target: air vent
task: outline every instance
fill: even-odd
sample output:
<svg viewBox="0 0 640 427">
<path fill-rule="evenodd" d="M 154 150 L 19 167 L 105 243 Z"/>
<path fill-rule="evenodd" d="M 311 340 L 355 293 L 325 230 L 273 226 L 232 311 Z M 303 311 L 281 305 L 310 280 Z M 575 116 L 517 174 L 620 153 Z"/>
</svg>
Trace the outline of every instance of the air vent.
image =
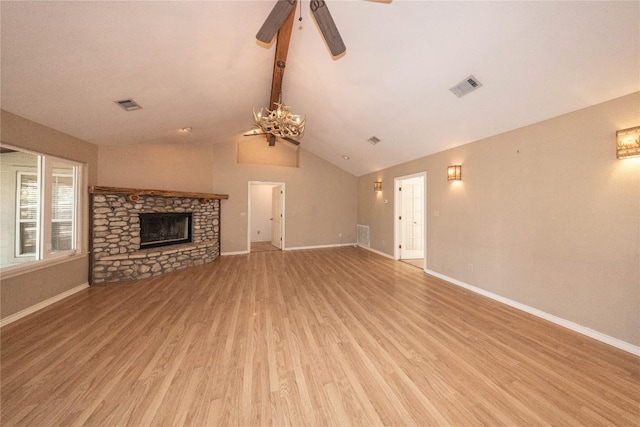
<svg viewBox="0 0 640 427">
<path fill-rule="evenodd" d="M 378 137 L 374 136 L 373 136 L 368 139 L 368 141 L 373 145 L 375 145 L 381 141 Z"/>
<path fill-rule="evenodd" d="M 450 88 L 451 93 L 452 92 L 459 98 L 483 86 L 474 76 L 469 76 L 461 82 L 454 87 Z"/>
<path fill-rule="evenodd" d="M 124 110 L 129 111 L 137 110 L 143 108 L 137 103 L 131 99 L 125 99 L 127 100 L 123 100 L 115 101 L 115 103 L 122 107 Z"/>
<path fill-rule="evenodd" d="M 357 224 L 357 244 L 360 246 L 366 247 L 370 247 L 370 230 L 369 226 L 360 224 Z"/>
</svg>

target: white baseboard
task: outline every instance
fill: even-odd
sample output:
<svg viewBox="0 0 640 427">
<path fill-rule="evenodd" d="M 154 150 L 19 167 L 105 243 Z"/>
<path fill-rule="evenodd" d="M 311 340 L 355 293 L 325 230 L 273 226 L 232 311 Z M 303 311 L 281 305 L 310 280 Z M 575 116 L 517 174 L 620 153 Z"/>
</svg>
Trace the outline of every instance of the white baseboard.
<svg viewBox="0 0 640 427">
<path fill-rule="evenodd" d="M 423 270 L 429 274 L 466 289 L 530 314 L 546 320 L 594 339 L 628 352 L 635 355 L 640 356 L 640 347 L 602 333 L 578 324 L 515 301 L 509 299 L 477 287 L 439 273 L 428 269 Z"/>
<path fill-rule="evenodd" d="M 52 304 L 70 296 L 76 293 L 89 287 L 89 283 L 84 283 L 50 298 L 25 309 L 13 314 L 6 317 L 7 318 L 0 319 L 0 328 L 16 321 L 26 316 L 44 308 Z"/>
<path fill-rule="evenodd" d="M 223 252 L 219 255 L 223 256 L 238 255 L 248 254 L 251 252 L 247 251 L 236 251 L 232 252 Z"/>
<path fill-rule="evenodd" d="M 341 243 L 343 244 L 338 244 L 320 245 L 310 246 L 292 247 L 284 248 L 283 250 L 291 251 L 296 250 L 320 249 L 327 248 L 343 247 L 350 246 L 355 246 L 355 243 Z"/>
<path fill-rule="evenodd" d="M 355 246 L 355 243 L 346 243 L 342 244 L 318 245 L 313 246 L 293 247 L 286 247 L 281 250 L 287 251 L 304 250 L 313 249 L 330 248 L 350 246 Z M 237 251 L 233 252 L 225 252 L 221 253 L 221 256 L 236 255 L 243 255 L 250 254 L 250 251 Z"/>
<path fill-rule="evenodd" d="M 394 260 L 396 259 L 394 257 L 390 255 L 374 249 L 358 244 L 357 246 L 361 248 L 372 252 L 389 259 Z"/>
</svg>

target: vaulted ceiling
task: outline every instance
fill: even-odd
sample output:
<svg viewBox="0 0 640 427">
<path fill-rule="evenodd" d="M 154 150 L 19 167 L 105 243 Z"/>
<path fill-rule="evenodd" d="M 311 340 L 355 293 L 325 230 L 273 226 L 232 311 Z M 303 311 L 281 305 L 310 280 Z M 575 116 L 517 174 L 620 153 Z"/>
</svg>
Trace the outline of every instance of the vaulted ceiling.
<svg viewBox="0 0 640 427">
<path fill-rule="evenodd" d="M 341 58 L 332 58 L 310 13 L 308 1 L 304 0 L 296 14 L 283 84 L 283 101 L 308 118 L 302 147 L 357 176 L 432 153 L 520 127 L 640 90 L 640 2 L 554 2 L 522 1 L 505 2 L 405 1 L 326 1 L 348 50 Z M 1 100 L 3 109 L 98 145 L 169 143 L 182 144 L 215 144 L 235 140 L 252 127 L 252 107 L 268 106 L 275 48 L 262 46 L 254 36 L 273 7 L 274 1 L 236 1 L 64 2 L 1 1 Z M 484 86 L 459 99 L 448 89 L 473 74 Z M 132 97 L 143 109 L 127 113 L 113 102 Z M 373 135 L 382 141 L 374 146 L 367 141 Z M 190 134 L 177 132 L 182 127 L 192 127 Z"/>
</svg>

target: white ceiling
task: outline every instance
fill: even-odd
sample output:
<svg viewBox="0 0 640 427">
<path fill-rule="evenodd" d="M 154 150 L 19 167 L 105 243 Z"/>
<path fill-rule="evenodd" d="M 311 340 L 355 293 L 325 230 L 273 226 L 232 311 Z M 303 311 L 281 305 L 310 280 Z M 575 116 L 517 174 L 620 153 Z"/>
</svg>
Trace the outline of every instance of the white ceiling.
<svg viewBox="0 0 640 427">
<path fill-rule="evenodd" d="M 640 90 L 640 1 L 618 2 L 521 2 L 394 1 L 388 4 L 368 1 L 328 0 L 328 5 L 347 47 L 346 56 L 332 59 L 309 12 L 309 1 L 303 0 L 301 23 L 296 16 L 283 85 L 283 99 L 296 113 L 308 116 L 302 147 L 357 176 L 409 160 L 523 126 Z M 268 105 L 274 50 L 259 46 L 254 36 L 276 1 L 127 2 L 17 2 L 1 1 L 1 100 L 3 109 L 98 145 L 148 144 L 153 143 L 212 144 L 231 141 L 252 127 L 252 108 Z M 460 100 L 448 90 L 472 73 L 484 86 Z M 113 102 L 133 97 L 144 109 L 127 113 Z M 374 134 L 383 141 L 374 146 L 366 140 Z M 190 126 L 194 131 L 182 135 L 177 129 Z"/>
</svg>

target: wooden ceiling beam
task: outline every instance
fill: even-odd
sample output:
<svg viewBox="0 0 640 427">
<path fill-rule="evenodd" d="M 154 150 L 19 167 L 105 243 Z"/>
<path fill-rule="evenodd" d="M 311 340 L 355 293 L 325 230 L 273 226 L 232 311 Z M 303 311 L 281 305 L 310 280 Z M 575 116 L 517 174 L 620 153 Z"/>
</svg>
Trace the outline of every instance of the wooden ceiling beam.
<svg viewBox="0 0 640 427">
<path fill-rule="evenodd" d="M 279 30 L 277 34 L 275 58 L 274 62 L 272 83 L 270 100 L 269 104 L 271 109 L 275 108 L 274 103 L 279 101 L 282 90 L 282 84 L 290 41 L 294 22 L 296 7 L 298 2 L 296 1 L 289 15 Z"/>
</svg>

